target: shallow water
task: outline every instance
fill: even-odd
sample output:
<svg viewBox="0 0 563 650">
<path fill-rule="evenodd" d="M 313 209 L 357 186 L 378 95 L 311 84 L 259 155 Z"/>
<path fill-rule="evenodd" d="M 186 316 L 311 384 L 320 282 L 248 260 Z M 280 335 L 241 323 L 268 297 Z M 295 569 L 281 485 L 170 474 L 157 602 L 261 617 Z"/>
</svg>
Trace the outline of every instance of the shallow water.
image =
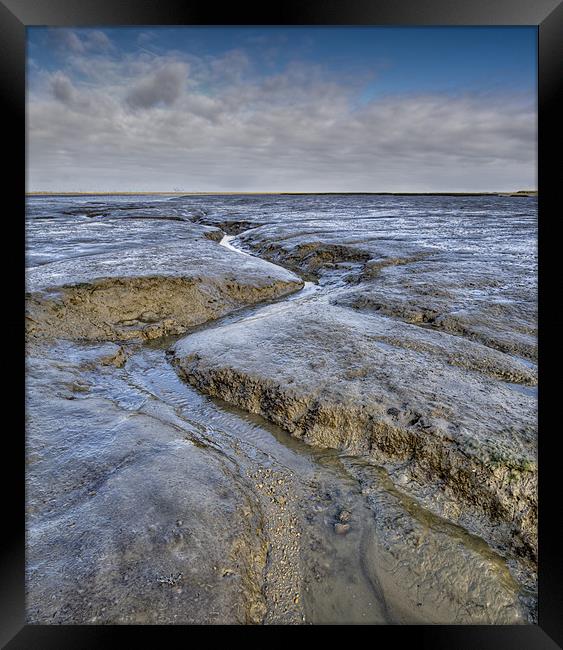
<svg viewBox="0 0 563 650">
<path fill-rule="evenodd" d="M 276 466 L 289 471 L 300 483 L 293 488 L 307 490 L 310 483 L 322 484 L 324 497 L 341 504 L 357 502 L 358 484 L 346 471 L 333 451 L 313 449 L 259 417 L 247 414 L 220 401 L 204 397 L 179 380 L 160 351 L 153 350 L 135 355 L 127 364 L 126 383 L 136 396 L 146 394 L 152 402 L 151 411 L 164 419 L 169 406 L 194 435 L 227 455 L 235 455 L 239 464 L 244 464 L 247 457 L 265 467 Z M 301 504 L 303 520 L 306 524 L 303 531 L 308 556 L 302 559 L 307 566 L 313 567 L 320 563 L 324 570 L 322 584 L 312 579 L 303 595 L 307 621 L 312 622 L 365 622 L 378 623 L 391 622 L 380 601 L 369 578 L 363 573 L 361 542 L 371 524 L 372 515 L 366 508 L 354 507 L 354 532 L 345 538 L 334 535 L 331 511 L 336 504 L 318 503 L 313 494 L 309 494 L 309 500 Z M 136 399 L 129 394 L 122 403 L 138 408 Z M 322 551 L 317 545 L 313 551 L 309 545 L 318 538 L 323 540 Z M 112 386 L 106 395 L 123 394 Z M 349 583 L 345 589 L 340 588 L 342 583 Z"/>
</svg>

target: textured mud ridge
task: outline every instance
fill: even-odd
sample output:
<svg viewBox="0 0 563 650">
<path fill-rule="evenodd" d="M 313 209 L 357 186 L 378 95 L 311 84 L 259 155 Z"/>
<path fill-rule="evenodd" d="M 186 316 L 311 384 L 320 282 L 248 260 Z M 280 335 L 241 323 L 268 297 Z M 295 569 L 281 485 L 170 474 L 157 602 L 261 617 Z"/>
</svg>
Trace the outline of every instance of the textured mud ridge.
<svg viewBox="0 0 563 650">
<path fill-rule="evenodd" d="M 459 611 L 458 621 L 468 624 L 477 624 L 487 620 L 494 624 L 519 623 L 527 620 L 534 608 L 534 596 L 522 594 L 515 600 L 512 594 L 520 589 L 506 566 L 502 564 L 483 540 L 471 536 L 463 529 L 449 525 L 447 521 L 434 519 L 428 510 L 405 498 L 405 494 L 395 488 L 392 481 L 379 470 L 380 485 L 374 478 L 374 469 L 364 465 L 360 459 L 345 459 L 345 464 L 358 480 L 374 521 L 375 535 L 370 541 L 372 552 L 367 554 L 369 562 L 376 558 L 380 566 L 381 584 L 384 593 L 393 592 L 398 584 L 411 585 L 402 601 L 396 604 L 398 611 L 418 608 L 421 624 L 442 623 L 451 619 L 451 609 Z M 416 563 L 405 562 L 406 554 L 416 558 Z M 433 533 L 427 533 L 429 526 Z M 488 608 L 495 610 L 487 613 Z"/>
<path fill-rule="evenodd" d="M 59 337 L 82 340 L 121 340 L 140 339 L 147 340 L 186 332 L 188 328 L 219 317 L 245 306 L 284 295 L 293 291 L 303 285 L 299 280 L 274 280 L 262 286 L 245 285 L 238 282 L 236 277 L 228 278 L 222 283 L 209 283 L 205 279 L 181 277 L 171 278 L 155 276 L 138 278 L 100 278 L 88 283 L 58 287 L 47 292 L 28 295 L 27 303 L 27 316 L 28 332 L 35 336 Z"/>
<path fill-rule="evenodd" d="M 450 207 L 431 199 L 421 199 L 414 211 L 403 211 L 396 201 L 350 208 L 344 199 L 341 206 L 327 205 L 320 198 L 304 214 L 291 212 L 280 199 L 273 219 L 270 207 L 246 219 L 247 231 L 240 234 L 237 240 L 244 248 L 263 258 L 293 270 L 306 279 L 318 280 L 324 285 L 336 282 L 349 284 L 349 291 L 332 298 L 338 303 L 362 311 L 373 311 L 412 323 L 458 335 L 499 351 L 535 361 L 537 357 L 537 298 L 536 281 L 535 204 L 520 214 L 514 215 L 514 199 L 459 200 Z M 229 231 L 229 221 L 223 213 L 211 213 L 199 217 L 200 222 Z M 237 225 L 241 219 L 237 212 L 232 218 Z"/>
<path fill-rule="evenodd" d="M 526 277 L 519 278 L 522 284 L 507 290 L 499 278 L 511 271 L 510 264 L 504 261 L 500 269 L 490 260 L 465 254 L 452 255 L 410 243 L 387 240 L 359 243 L 352 241 L 347 245 L 334 243 L 330 234 L 298 236 L 282 243 L 263 241 L 274 234 L 263 228 L 244 233 L 239 240 L 258 255 L 292 270 L 305 278 L 331 282 L 336 277 L 341 281 L 360 286 L 334 298 L 334 302 L 359 310 L 376 312 L 414 324 L 420 324 L 462 336 L 497 350 L 522 356 L 533 360 L 537 359 L 536 325 L 537 311 L 535 290 Z"/>
<path fill-rule="evenodd" d="M 527 606 L 504 563 L 480 541 L 434 518 L 395 489 L 383 470 L 308 447 L 275 430 L 267 431 L 263 422 L 232 413 L 182 384 L 160 349 L 145 346 L 42 341 L 33 345 L 28 354 L 27 523 L 28 622 L 37 623 L 479 623 L 526 623 Z"/>
<path fill-rule="evenodd" d="M 443 277 L 447 277 L 447 266 L 435 258 L 401 269 L 401 275 L 388 271 L 375 282 L 366 283 L 361 287 L 335 299 L 335 303 L 347 306 L 360 311 L 373 312 L 399 319 L 409 323 L 433 328 L 463 337 L 504 353 L 517 355 L 533 361 L 537 361 L 536 322 L 537 316 L 535 300 L 530 297 L 525 300 L 503 295 L 495 295 L 490 289 L 498 289 L 496 280 L 481 277 L 472 283 L 472 287 L 456 286 L 447 287 Z M 473 302 L 464 297 L 472 293 L 478 294 Z"/>
<path fill-rule="evenodd" d="M 266 563 L 267 543 L 262 527 L 262 515 L 248 489 L 217 451 L 182 432 L 172 418 L 167 421 L 146 405 L 144 409 L 128 407 L 98 394 L 105 378 L 88 370 L 95 362 L 91 355 L 55 363 L 50 348 L 37 349 L 28 361 L 29 391 L 28 411 L 27 492 L 27 614 L 29 622 L 54 624 L 81 623 L 165 624 L 178 623 L 259 623 L 267 610 L 261 586 Z M 99 361 L 111 353 L 107 345 L 93 357 Z"/>
<path fill-rule="evenodd" d="M 117 260 L 112 252 L 84 258 L 78 270 L 74 261 L 63 261 L 41 266 L 28 272 L 27 317 L 27 332 L 34 337 L 58 337 L 87 340 L 107 340 L 152 339 L 168 335 L 185 333 L 188 328 L 219 317 L 239 308 L 262 301 L 276 298 L 301 288 L 304 282 L 289 272 L 257 259 L 243 257 L 219 247 L 204 235 L 188 244 L 162 246 L 126 251 Z"/>
<path fill-rule="evenodd" d="M 499 548 L 533 562 L 536 556 L 536 484 L 534 398 L 477 373 L 472 375 L 433 356 L 384 343 L 376 337 L 385 331 L 385 323 L 359 315 L 352 321 L 346 310 L 307 306 L 293 310 L 292 319 L 264 318 L 197 333 L 183 340 L 175 349 L 176 363 L 192 386 L 266 417 L 311 444 L 340 449 L 349 453 L 370 455 L 378 462 L 394 463 L 404 482 L 418 497 L 428 493 L 427 506 L 481 534 L 485 533 Z M 529 415 L 517 417 L 522 403 L 527 405 Z M 266 344 L 270 354 L 263 354 Z"/>
</svg>

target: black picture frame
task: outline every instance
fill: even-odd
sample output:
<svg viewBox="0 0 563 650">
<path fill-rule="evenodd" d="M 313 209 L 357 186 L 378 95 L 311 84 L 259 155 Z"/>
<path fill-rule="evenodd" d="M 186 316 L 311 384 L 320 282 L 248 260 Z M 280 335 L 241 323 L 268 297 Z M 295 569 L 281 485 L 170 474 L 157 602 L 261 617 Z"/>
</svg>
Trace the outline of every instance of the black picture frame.
<svg viewBox="0 0 563 650">
<path fill-rule="evenodd" d="M 19 342 L 23 342 L 25 167 L 25 34 L 26 26 L 205 25 L 530 25 L 538 27 L 539 43 L 538 87 L 539 127 L 538 168 L 539 210 L 539 434 L 539 625 L 519 626 L 380 626 L 366 630 L 371 643 L 410 643 L 419 648 L 475 650 L 526 650 L 563 648 L 563 593 L 561 577 L 563 538 L 558 509 L 560 497 L 558 441 L 559 431 L 550 425 L 549 412 L 555 413 L 557 382 L 548 379 L 557 366 L 556 348 L 548 345 L 563 323 L 554 316 L 552 284 L 560 272 L 556 266 L 558 255 L 551 228 L 558 215 L 552 211 L 561 177 L 559 158 L 559 104 L 563 55 L 563 4 L 557 0 L 302 0 L 243 7 L 237 2 L 220 8 L 213 2 L 171 0 L 0 0 L 0 81 L 6 135 L 12 138 L 7 165 L 2 173 L 6 198 L 12 201 L 12 210 L 4 215 L 14 233 L 5 239 L 6 280 L 11 305 L 5 311 L 4 328 L 11 365 L 7 390 L 9 410 L 18 410 L 16 424 L 4 430 L 4 505 L 10 506 L 5 521 L 0 569 L 0 643 L 11 650 L 23 648 L 91 648 L 131 642 L 140 635 L 145 643 L 170 643 L 170 634 L 176 643 L 194 643 L 194 627 L 176 626 L 57 626 L 24 625 L 24 457 L 24 442 L 21 405 L 25 375 Z M 229 629 L 228 633 L 262 640 L 269 627 Z M 298 626 L 284 629 L 289 634 L 314 634 L 318 643 L 317 626 Z M 344 630 L 347 639 L 353 629 L 337 630 L 331 627 L 331 637 Z M 283 642 L 277 627 L 274 639 Z M 13 282 L 20 269 L 22 281 Z"/>
</svg>

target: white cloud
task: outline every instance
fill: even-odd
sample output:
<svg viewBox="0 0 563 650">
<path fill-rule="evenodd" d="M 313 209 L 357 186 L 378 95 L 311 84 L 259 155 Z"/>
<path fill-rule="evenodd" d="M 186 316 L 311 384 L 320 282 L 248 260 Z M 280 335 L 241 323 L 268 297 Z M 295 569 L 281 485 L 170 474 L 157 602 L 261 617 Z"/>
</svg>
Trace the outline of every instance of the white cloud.
<svg viewBox="0 0 563 650">
<path fill-rule="evenodd" d="M 273 75 L 257 74 L 244 51 L 234 50 L 216 58 L 188 56 L 177 53 L 156 56 L 144 52 L 118 57 L 108 51 L 86 55 L 67 32 L 65 38 L 74 44 L 65 69 L 45 76 L 29 94 L 29 189 L 169 189 L 176 185 L 195 190 L 352 191 L 497 190 L 535 187 L 536 109 L 518 96 L 472 95 L 462 96 L 434 95 L 387 96 L 361 105 L 357 98 L 367 78 L 331 77 L 321 66 L 295 62 Z M 92 41 L 91 33 L 79 40 L 83 48 Z"/>
<path fill-rule="evenodd" d="M 86 38 L 87 48 L 93 50 L 99 50 L 104 51 L 113 49 L 113 46 L 108 36 L 104 32 L 97 30 L 93 30 L 88 34 Z"/>
<path fill-rule="evenodd" d="M 56 51 L 60 54 L 82 55 L 88 52 L 106 52 L 114 49 L 109 37 L 103 32 L 99 30 L 83 30 L 79 33 L 73 30 L 65 28 L 51 28 L 48 32 L 49 39 L 54 46 Z"/>
<path fill-rule="evenodd" d="M 83 53 L 86 49 L 84 44 L 77 34 L 72 30 L 60 28 L 54 28 L 49 30 L 48 34 L 51 41 L 56 48 L 63 51 L 68 51 L 74 53 Z"/>
</svg>

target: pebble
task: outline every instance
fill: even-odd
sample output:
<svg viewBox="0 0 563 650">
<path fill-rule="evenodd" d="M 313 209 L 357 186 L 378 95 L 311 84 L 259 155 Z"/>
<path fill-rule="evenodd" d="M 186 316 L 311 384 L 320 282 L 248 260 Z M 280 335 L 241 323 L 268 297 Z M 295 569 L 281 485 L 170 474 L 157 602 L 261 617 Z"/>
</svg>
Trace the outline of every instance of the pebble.
<svg viewBox="0 0 563 650">
<path fill-rule="evenodd" d="M 340 535 L 343 535 L 347 534 L 350 528 L 350 525 L 346 523 L 336 523 L 334 526 L 335 532 Z"/>
</svg>

